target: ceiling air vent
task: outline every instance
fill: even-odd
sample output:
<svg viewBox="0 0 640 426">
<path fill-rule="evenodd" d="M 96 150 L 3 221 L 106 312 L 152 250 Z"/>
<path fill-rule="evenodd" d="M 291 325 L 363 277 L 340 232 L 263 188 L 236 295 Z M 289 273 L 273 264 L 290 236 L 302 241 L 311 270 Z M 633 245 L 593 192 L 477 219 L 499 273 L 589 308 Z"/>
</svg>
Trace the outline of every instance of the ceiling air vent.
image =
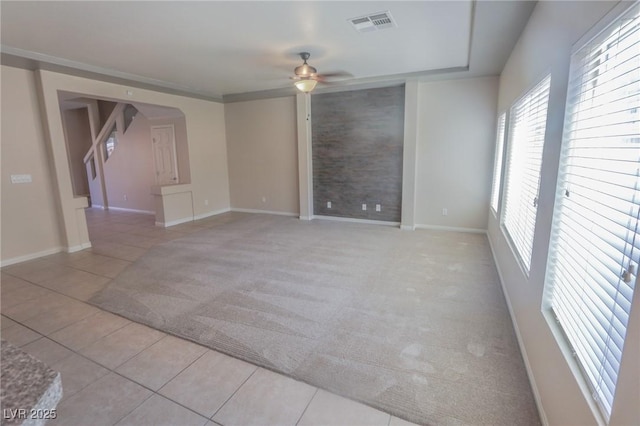
<svg viewBox="0 0 640 426">
<path fill-rule="evenodd" d="M 359 17 L 349 19 L 349 21 L 358 32 L 368 32 L 390 28 L 397 26 L 389 11 L 379 12 Z"/>
</svg>

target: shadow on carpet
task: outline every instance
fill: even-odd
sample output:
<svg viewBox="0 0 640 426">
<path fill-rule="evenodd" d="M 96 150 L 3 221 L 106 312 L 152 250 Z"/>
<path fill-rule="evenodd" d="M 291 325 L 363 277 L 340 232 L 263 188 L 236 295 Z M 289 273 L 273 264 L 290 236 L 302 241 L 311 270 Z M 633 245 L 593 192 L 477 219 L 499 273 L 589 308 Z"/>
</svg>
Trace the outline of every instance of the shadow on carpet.
<svg viewBox="0 0 640 426">
<path fill-rule="evenodd" d="M 303 222 L 293 218 L 264 215 L 238 215 L 235 220 L 152 248 L 90 300 L 92 304 L 125 317 L 344 396 L 420 424 L 464 424 L 527 425 L 540 424 L 536 408 L 485 235 L 434 231 L 405 232 L 392 227 L 323 221 Z"/>
</svg>

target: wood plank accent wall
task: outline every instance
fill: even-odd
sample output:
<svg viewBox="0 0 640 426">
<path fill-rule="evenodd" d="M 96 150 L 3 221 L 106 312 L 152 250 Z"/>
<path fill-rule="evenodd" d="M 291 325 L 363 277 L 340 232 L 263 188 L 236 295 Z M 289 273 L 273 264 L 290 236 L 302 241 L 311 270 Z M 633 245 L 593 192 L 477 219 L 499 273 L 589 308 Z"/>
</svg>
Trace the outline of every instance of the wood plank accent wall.
<svg viewBox="0 0 640 426">
<path fill-rule="evenodd" d="M 319 215 L 398 222 L 401 216 L 404 121 L 405 86 L 392 87 L 313 95 L 311 99 L 313 183 L 314 214 Z M 381 204 L 381 212 L 376 212 L 376 204 Z M 367 211 L 362 211 L 362 204 L 367 204 Z M 330 200 L 332 208 L 326 208 Z"/>
</svg>

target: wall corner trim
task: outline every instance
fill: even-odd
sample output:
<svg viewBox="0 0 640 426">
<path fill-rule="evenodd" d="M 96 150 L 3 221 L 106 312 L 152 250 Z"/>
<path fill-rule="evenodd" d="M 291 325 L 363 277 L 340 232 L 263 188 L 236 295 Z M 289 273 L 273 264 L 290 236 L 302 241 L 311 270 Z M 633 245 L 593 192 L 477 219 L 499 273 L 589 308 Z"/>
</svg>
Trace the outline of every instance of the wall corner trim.
<svg viewBox="0 0 640 426">
<path fill-rule="evenodd" d="M 212 211 L 197 215 L 194 216 L 193 220 L 195 221 L 206 218 L 210 217 L 229 212 L 232 209 L 228 208 L 223 208 L 225 209 L 221 209 Z"/>
<path fill-rule="evenodd" d="M 67 247 L 64 248 L 64 252 L 69 253 L 73 253 L 89 248 L 93 247 L 92 246 L 90 242 L 86 243 L 85 243 L 73 246 Z"/>
<path fill-rule="evenodd" d="M 109 210 L 113 210 L 127 212 L 131 212 L 135 213 L 146 214 L 155 215 L 155 211 L 147 210 L 143 210 L 126 208 L 110 206 L 106 209 Z"/>
<path fill-rule="evenodd" d="M 164 222 L 158 221 L 155 222 L 155 226 L 161 227 L 165 227 L 164 228 L 173 226 L 189 222 L 193 222 L 195 218 L 191 217 L 185 217 L 187 218 L 182 218 L 171 221 Z"/>
</svg>

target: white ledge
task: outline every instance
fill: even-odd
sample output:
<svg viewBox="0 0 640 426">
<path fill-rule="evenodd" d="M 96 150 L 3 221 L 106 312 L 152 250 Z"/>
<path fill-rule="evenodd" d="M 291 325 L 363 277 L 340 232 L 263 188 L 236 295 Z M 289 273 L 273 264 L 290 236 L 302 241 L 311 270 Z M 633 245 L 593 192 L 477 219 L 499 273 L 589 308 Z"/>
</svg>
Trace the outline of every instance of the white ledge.
<svg viewBox="0 0 640 426">
<path fill-rule="evenodd" d="M 167 195 L 187 192 L 191 192 L 192 188 L 191 184 L 174 184 L 170 185 L 155 185 L 151 187 L 151 195 Z"/>
</svg>

